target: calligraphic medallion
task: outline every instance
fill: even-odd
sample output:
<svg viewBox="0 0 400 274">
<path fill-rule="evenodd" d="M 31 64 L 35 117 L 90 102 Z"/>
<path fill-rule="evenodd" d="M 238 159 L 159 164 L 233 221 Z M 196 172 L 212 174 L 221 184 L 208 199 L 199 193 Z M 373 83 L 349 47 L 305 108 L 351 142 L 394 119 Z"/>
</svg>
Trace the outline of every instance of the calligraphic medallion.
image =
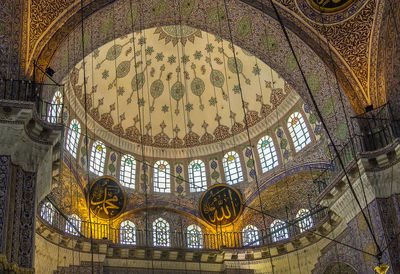
<svg viewBox="0 0 400 274">
<path fill-rule="evenodd" d="M 108 176 L 102 176 L 93 181 L 90 186 L 87 199 L 89 208 L 94 215 L 99 218 L 109 220 L 118 217 L 122 213 L 125 208 L 127 198 L 125 192 L 121 186 L 115 178 Z"/>
<path fill-rule="evenodd" d="M 310 4 L 317 10 L 324 13 L 332 13 L 339 12 L 345 9 L 350 5 L 356 0 L 309 0 Z"/>
<path fill-rule="evenodd" d="M 224 226 L 229 225 L 233 223 L 238 219 L 241 214 L 243 210 L 243 202 L 241 193 L 237 189 L 232 186 L 225 184 L 217 184 L 212 186 L 205 192 L 203 194 L 200 200 L 199 205 L 200 214 L 205 221 L 211 225 L 216 226 Z"/>
<path fill-rule="evenodd" d="M 364 7 L 368 0 L 296 0 L 296 4 L 300 11 L 309 19 L 317 23 L 324 24 L 336 24 L 346 20 L 353 16 Z"/>
</svg>

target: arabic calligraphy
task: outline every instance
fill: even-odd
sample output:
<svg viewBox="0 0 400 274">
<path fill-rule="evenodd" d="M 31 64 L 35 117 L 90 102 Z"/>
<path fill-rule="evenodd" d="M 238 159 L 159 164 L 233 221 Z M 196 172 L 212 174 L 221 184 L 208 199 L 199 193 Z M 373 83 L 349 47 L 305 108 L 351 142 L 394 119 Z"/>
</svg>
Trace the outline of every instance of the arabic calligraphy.
<svg viewBox="0 0 400 274">
<path fill-rule="evenodd" d="M 96 179 L 91 185 L 89 190 L 88 199 L 88 204 L 91 211 L 98 217 L 104 219 L 111 219 L 116 217 L 121 214 L 125 206 L 126 202 L 126 195 L 124 191 L 119 184 L 114 178 L 108 176 L 104 176 Z"/>
<path fill-rule="evenodd" d="M 224 226 L 235 222 L 242 212 L 243 208 L 243 204 L 241 195 L 239 191 L 233 187 L 229 185 L 223 184 L 218 184 L 209 188 L 203 195 L 200 200 L 199 208 L 202 218 L 207 222 L 212 225 L 220 225 Z"/>
<path fill-rule="evenodd" d="M 347 8 L 350 4 L 354 2 L 354 0 L 309 0 L 310 4 L 317 10 L 326 13 L 331 13 L 338 12 Z"/>
</svg>

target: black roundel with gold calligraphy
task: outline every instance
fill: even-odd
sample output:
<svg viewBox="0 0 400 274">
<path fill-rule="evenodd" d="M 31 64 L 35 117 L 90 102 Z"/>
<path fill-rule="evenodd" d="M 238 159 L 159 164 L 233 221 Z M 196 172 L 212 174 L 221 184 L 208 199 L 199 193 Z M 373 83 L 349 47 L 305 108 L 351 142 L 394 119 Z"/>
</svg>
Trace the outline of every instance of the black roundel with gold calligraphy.
<svg viewBox="0 0 400 274">
<path fill-rule="evenodd" d="M 235 188 L 229 185 L 225 184 L 217 184 L 212 186 L 205 192 L 203 194 L 200 200 L 199 207 L 200 213 L 202 217 L 205 221 L 211 225 L 225 226 L 231 224 L 236 221 L 241 214 L 243 210 L 243 202 L 241 193 Z"/>
<path fill-rule="evenodd" d="M 115 178 L 108 176 L 103 176 L 98 178 L 91 183 L 90 188 L 88 194 L 88 205 L 92 213 L 97 217 L 103 219 L 112 219 L 117 217 L 121 214 L 125 207 L 126 203 L 126 194 L 123 189 Z"/>
<path fill-rule="evenodd" d="M 326 13 L 333 13 L 341 11 L 345 9 L 355 1 L 353 0 L 309 0 L 310 4 L 317 10 Z"/>
</svg>

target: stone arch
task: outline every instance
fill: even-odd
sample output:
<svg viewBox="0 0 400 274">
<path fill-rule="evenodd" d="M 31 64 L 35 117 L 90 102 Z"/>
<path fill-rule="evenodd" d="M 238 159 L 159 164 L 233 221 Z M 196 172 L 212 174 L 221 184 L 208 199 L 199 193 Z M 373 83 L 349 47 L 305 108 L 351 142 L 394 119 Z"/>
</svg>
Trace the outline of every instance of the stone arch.
<svg viewBox="0 0 400 274">
<path fill-rule="evenodd" d="M 234 43 L 258 57 L 283 77 L 300 95 L 307 104 L 312 104 L 303 80 L 297 68 L 280 26 L 271 14 L 273 14 L 270 7 L 255 8 L 239 0 L 231 0 L 228 6 L 229 17 L 231 22 Z M 340 96 L 335 90 L 336 83 L 335 78 L 329 67 L 328 56 L 321 46 L 319 41 L 309 35 L 301 36 L 306 32 L 299 29 L 299 22 L 285 20 L 296 54 L 299 58 L 312 92 L 326 122 L 329 130 L 336 143 L 343 143 L 348 137 L 348 133 L 345 129 L 346 125 L 345 112 L 351 117 L 354 113 L 353 109 L 359 112 L 360 108 L 353 94 L 350 99 L 346 96 L 342 107 Z M 83 9 L 86 15 L 84 32 L 88 38 L 92 36 L 92 30 L 103 30 L 102 34 L 98 32 L 94 40 L 86 39 L 86 53 L 113 39 L 132 32 L 132 25 L 123 24 L 129 14 L 129 1 L 122 0 L 100 7 L 94 7 L 91 3 Z M 183 24 L 219 35 L 223 38 L 229 40 L 229 30 L 224 15 L 217 10 L 224 5 L 222 1 L 208 1 L 196 2 L 195 7 L 186 15 L 181 18 Z M 79 12 L 72 15 L 59 29 L 44 46 L 38 56 L 38 64 L 46 68 L 49 64 L 59 72 L 63 70 L 59 65 L 62 58 L 59 53 L 66 50 L 65 45 L 66 37 L 75 37 L 76 47 L 80 47 L 81 35 L 79 22 L 80 18 Z M 178 7 L 172 3 L 165 2 L 164 11 L 153 3 L 147 2 L 140 7 L 134 2 L 135 17 L 133 30 L 175 24 Z M 122 14 L 124 18 L 114 21 L 113 16 L 114 11 Z M 350 81 L 341 81 L 343 90 L 349 90 Z M 72 63 L 76 63 L 82 55 L 78 53 Z M 140 21 L 139 14 L 147 20 Z M 287 17 L 288 13 L 284 12 L 282 14 Z M 55 77 L 60 77 L 61 72 Z M 153 16 L 155 12 L 159 16 Z M 337 136 L 341 136 L 340 140 Z"/>
<path fill-rule="evenodd" d="M 325 270 L 324 270 L 323 274 L 356 274 L 357 272 L 349 265 L 345 263 L 341 262 L 333 262 L 326 266 Z"/>
</svg>

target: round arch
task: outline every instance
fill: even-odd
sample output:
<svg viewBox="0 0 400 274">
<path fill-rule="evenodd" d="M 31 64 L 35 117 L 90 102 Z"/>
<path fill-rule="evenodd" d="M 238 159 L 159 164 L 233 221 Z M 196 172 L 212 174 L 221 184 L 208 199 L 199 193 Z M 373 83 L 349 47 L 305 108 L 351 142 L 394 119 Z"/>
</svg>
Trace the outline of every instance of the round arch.
<svg viewBox="0 0 400 274">
<path fill-rule="evenodd" d="M 336 65 L 339 76 L 344 90 L 348 93 L 344 98 L 343 109 L 340 100 L 340 95 L 335 90 L 336 84 L 334 75 L 327 65 L 332 63 L 316 36 L 312 38 L 309 30 L 299 28 L 299 23 L 292 17 L 290 21 L 285 19 L 296 54 L 300 61 L 311 90 L 331 134 L 337 143 L 344 143 L 348 136 L 345 115 L 352 116 L 354 112 L 359 112 L 363 103 L 354 93 L 348 94 L 350 82 L 340 70 L 344 67 Z M 259 58 L 273 69 L 280 75 L 296 90 L 306 103 L 312 106 L 305 84 L 296 66 L 295 61 L 279 24 L 273 17 L 272 9 L 265 6 L 257 9 L 242 1 L 230 0 L 228 9 L 234 43 Z M 133 3 L 133 24 L 131 19 L 130 0 L 121 0 L 110 3 L 104 0 L 102 5 L 91 3 L 84 8 L 85 24 L 85 51 L 88 52 L 115 38 L 120 37 L 139 29 L 176 24 L 180 8 L 172 0 L 164 1 L 165 5 L 158 5 L 149 0 L 144 3 Z M 36 55 L 38 56 L 38 64 L 43 67 L 52 66 L 57 71 L 56 78 L 61 79 L 63 69 L 61 65 L 63 57 L 59 52 L 66 52 L 66 37 L 73 37 L 77 47 L 81 47 L 80 11 L 74 13 L 71 9 L 69 13 L 69 20 L 60 21 L 58 29 Z M 192 0 L 194 6 L 179 15 L 183 24 L 218 35 L 225 39 L 230 40 L 229 32 L 222 0 L 215 1 L 207 0 L 197 2 Z M 77 63 L 81 58 L 82 54 L 76 54 L 73 64 Z M 281 8 L 282 15 L 287 18 L 288 14 Z M 116 21 L 114 12 L 122 16 Z"/>
<path fill-rule="evenodd" d="M 326 266 L 325 270 L 324 270 L 323 274 L 356 274 L 357 272 L 349 265 L 345 263 L 341 262 L 333 262 Z"/>
</svg>

